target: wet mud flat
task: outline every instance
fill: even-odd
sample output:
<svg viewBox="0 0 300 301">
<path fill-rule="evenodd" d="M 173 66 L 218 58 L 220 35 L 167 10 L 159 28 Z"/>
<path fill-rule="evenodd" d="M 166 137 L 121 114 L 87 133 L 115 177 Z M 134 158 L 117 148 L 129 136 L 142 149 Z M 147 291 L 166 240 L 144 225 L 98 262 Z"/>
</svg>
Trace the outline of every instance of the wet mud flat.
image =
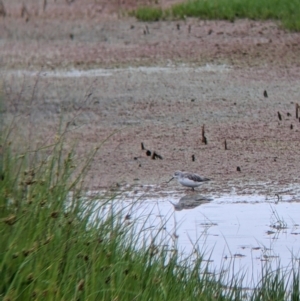
<svg viewBox="0 0 300 301">
<path fill-rule="evenodd" d="M 223 65 L 207 65 L 202 66 L 182 65 L 150 67 L 133 67 L 113 69 L 55 71 L 47 70 L 41 72 L 13 71 L 4 73 L 5 84 L 11 92 L 7 100 L 6 113 L 7 118 L 17 115 L 20 135 L 26 138 L 29 134 L 36 137 L 40 144 L 47 143 L 56 132 L 60 121 L 67 127 L 69 141 L 78 140 L 77 156 L 82 158 L 87 151 L 97 146 L 101 146 L 92 164 L 87 185 L 89 189 L 111 188 L 129 184 L 139 190 L 144 190 L 143 185 L 153 184 L 163 188 L 175 170 L 191 171 L 212 179 L 211 183 L 200 189 L 206 192 L 219 192 L 228 193 L 235 189 L 236 193 L 276 194 L 283 190 L 291 195 L 293 191 L 285 191 L 285 186 L 299 184 L 300 154 L 300 123 L 295 110 L 300 94 L 299 85 L 300 69 L 282 70 L 276 72 L 258 68 L 246 69 Z M 203 128 L 207 142 L 203 142 Z M 152 153 L 147 157 L 147 149 Z M 175 187 L 176 183 L 170 183 L 171 187 Z M 154 151 L 158 156 L 153 158 Z"/>
<path fill-rule="evenodd" d="M 143 190 L 143 185 L 153 184 L 162 187 L 175 170 L 191 171 L 213 179 L 212 183 L 203 190 L 230 192 L 234 188 L 237 193 L 255 192 L 267 195 L 271 189 L 275 193 L 286 185 L 299 183 L 299 121 L 296 117 L 295 105 L 300 101 L 299 81 L 300 77 L 299 55 L 300 51 L 300 34 L 286 31 L 273 21 L 255 22 L 251 20 L 237 20 L 233 22 L 192 19 L 162 22 L 143 23 L 120 14 L 120 10 L 133 9 L 140 1 L 121 1 L 97 1 L 87 0 L 69 5 L 64 1 L 47 2 L 47 7 L 43 8 L 34 1 L 28 1 L 25 6 L 30 16 L 19 14 L 23 6 L 16 0 L 6 3 L 7 16 L 0 20 L 1 81 L 6 104 L 5 113 L 7 120 L 17 116 L 16 131 L 21 139 L 28 141 L 28 136 L 33 137 L 38 145 L 51 143 L 60 122 L 64 125 L 68 134 L 68 142 L 78 141 L 77 158 L 85 158 L 87 150 L 102 145 L 92 163 L 86 189 L 111 188 L 128 184 Z M 140 146 L 152 152 L 150 156 Z M 207 144 L 203 143 L 203 129 Z M 164 4 L 175 3 L 171 0 Z"/>
</svg>

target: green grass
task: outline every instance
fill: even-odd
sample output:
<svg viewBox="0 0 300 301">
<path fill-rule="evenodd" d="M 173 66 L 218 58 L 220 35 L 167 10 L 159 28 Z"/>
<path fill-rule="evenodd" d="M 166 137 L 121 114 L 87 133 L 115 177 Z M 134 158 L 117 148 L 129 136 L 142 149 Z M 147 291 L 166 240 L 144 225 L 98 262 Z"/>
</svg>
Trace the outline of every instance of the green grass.
<svg viewBox="0 0 300 301">
<path fill-rule="evenodd" d="M 196 300 L 229 300 L 220 282 L 216 279 L 203 268 L 201 258 L 191 265 L 189 260 L 181 261 L 176 252 L 170 253 L 159 247 L 162 243 L 154 240 L 151 246 L 146 246 L 138 251 L 135 246 L 136 241 L 143 238 L 130 226 L 124 226 L 124 221 L 119 213 L 115 214 L 113 212 L 91 224 L 91 217 L 95 212 L 96 201 L 90 201 L 89 206 L 82 202 L 79 178 L 72 179 L 73 162 L 71 153 L 64 155 L 62 144 L 57 143 L 45 160 L 32 162 L 28 154 L 22 155 L 13 154 L 8 146 L 4 145 L 3 164 L 4 177 L 0 182 L 0 233 L 1 237 L 0 252 L 0 299 L 5 300 Z M 233 290 L 230 294 L 239 294 L 239 290 Z M 110 199 L 102 200 L 104 206 Z M 30 167 L 26 164 L 31 161 Z"/>
<path fill-rule="evenodd" d="M 136 18 L 143 21 L 157 21 L 163 18 L 163 11 L 161 8 L 151 7 L 140 7 L 135 13 Z"/>
<path fill-rule="evenodd" d="M 239 18 L 247 18 L 257 20 L 279 20 L 285 28 L 294 31 L 300 31 L 300 4 L 299 0 L 228 0 L 191 0 L 182 3 L 174 5 L 170 8 L 164 11 L 160 11 L 160 15 L 159 19 L 163 19 L 167 16 L 171 16 L 174 18 L 197 17 L 204 19 L 211 19 L 228 20 L 232 21 Z M 158 17 L 158 13 L 152 13 L 157 10 L 157 8 L 144 7 L 142 8 L 138 8 L 135 12 L 136 19 L 143 21 L 157 21 Z"/>
</svg>

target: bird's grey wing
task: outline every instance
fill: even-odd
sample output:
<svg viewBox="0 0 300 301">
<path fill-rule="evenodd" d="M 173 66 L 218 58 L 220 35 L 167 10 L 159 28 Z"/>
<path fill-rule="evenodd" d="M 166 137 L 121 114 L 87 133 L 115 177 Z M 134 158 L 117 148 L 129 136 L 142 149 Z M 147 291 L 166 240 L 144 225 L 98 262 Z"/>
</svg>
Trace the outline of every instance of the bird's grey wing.
<svg viewBox="0 0 300 301">
<path fill-rule="evenodd" d="M 188 178 L 193 181 L 198 182 L 210 181 L 210 179 L 203 177 L 200 176 L 196 174 L 190 174 L 189 173 Z"/>
</svg>

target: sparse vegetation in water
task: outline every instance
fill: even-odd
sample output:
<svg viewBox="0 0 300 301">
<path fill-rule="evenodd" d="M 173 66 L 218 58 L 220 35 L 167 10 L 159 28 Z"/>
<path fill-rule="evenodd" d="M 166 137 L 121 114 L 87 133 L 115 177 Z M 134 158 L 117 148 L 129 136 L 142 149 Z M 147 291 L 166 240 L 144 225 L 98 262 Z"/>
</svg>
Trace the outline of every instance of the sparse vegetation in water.
<svg viewBox="0 0 300 301">
<path fill-rule="evenodd" d="M 287 229 L 287 224 L 283 218 L 279 216 L 278 211 L 277 213 L 276 209 L 271 206 L 272 216 L 271 223 L 270 227 L 279 231 L 282 230 Z"/>
<path fill-rule="evenodd" d="M 171 16 L 175 18 L 198 17 L 204 19 L 211 19 L 228 20 L 233 21 L 239 18 L 247 18 L 257 20 L 279 20 L 285 28 L 294 31 L 300 31 L 300 6 L 298 0 L 262 0 L 264 1 L 256 0 L 189 0 L 172 6 L 168 9 L 161 11 L 161 15 L 159 19 L 163 19 L 167 16 Z M 157 21 L 157 14 L 151 14 L 153 7 L 144 7 L 136 9 L 135 16 L 142 21 Z"/>
</svg>

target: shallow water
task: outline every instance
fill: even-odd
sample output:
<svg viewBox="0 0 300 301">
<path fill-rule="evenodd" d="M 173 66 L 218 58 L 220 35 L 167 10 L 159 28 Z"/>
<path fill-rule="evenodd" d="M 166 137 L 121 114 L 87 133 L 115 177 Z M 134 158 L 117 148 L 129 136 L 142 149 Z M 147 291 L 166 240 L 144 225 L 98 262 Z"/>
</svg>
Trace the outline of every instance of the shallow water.
<svg viewBox="0 0 300 301">
<path fill-rule="evenodd" d="M 152 239 L 160 228 L 162 230 L 156 242 L 166 243 L 171 249 L 176 244 L 181 254 L 186 255 L 191 254 L 195 248 L 204 253 L 204 257 L 209 263 L 211 270 L 222 272 L 228 268 L 228 277 L 235 275 L 247 273 L 242 285 L 249 287 L 255 285 L 260 278 L 262 266 L 267 263 L 273 268 L 277 269 L 279 262 L 281 267 L 289 267 L 294 259 L 299 258 L 299 238 L 300 232 L 299 225 L 300 209 L 299 198 L 295 195 L 289 195 L 285 194 L 269 196 L 257 195 L 242 195 L 230 194 L 218 196 L 200 194 L 196 191 L 185 194 L 181 192 L 167 191 L 160 193 L 154 191 L 146 193 L 132 193 L 124 194 L 114 202 L 114 207 L 118 208 L 122 207 L 127 218 L 127 222 L 134 222 L 137 227 L 138 231 L 152 232 L 148 239 Z"/>
<path fill-rule="evenodd" d="M 168 73 L 189 72 L 227 72 L 232 69 L 226 65 L 218 65 L 208 64 L 204 66 L 196 67 L 190 67 L 183 65 L 175 66 L 171 65 L 166 67 L 153 66 L 149 67 L 143 67 L 145 66 L 137 67 L 119 68 L 111 69 L 103 68 L 84 70 L 75 69 L 65 70 L 56 70 L 38 71 L 18 70 L 14 70 L 9 72 L 13 74 L 19 76 L 36 76 L 38 75 L 42 77 L 53 78 L 70 78 L 89 77 L 93 77 L 112 76 L 117 73 L 134 73 L 138 72 L 142 73 L 149 74 L 160 72 Z"/>
</svg>

